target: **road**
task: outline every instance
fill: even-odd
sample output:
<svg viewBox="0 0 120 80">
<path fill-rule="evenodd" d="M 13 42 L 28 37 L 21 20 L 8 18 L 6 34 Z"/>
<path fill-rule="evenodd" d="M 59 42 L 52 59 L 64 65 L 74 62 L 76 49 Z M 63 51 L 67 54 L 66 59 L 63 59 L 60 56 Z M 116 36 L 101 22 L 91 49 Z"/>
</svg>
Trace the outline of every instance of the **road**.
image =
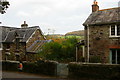
<svg viewBox="0 0 120 80">
<path fill-rule="evenodd" d="M 65 79 L 60 79 L 55 77 L 51 77 L 51 76 L 45 76 L 45 75 L 36 75 L 36 74 L 31 74 L 31 73 L 24 73 L 24 72 L 9 72 L 9 71 L 4 71 L 2 72 L 2 78 L 7 78 L 5 80 L 12 80 L 12 78 L 14 78 L 14 80 L 17 79 L 17 80 L 20 79 L 20 80 L 24 80 L 24 79 L 26 80 L 28 78 L 30 80 L 30 79 L 34 80 L 35 79 L 36 80 L 37 79 L 37 80 L 65 80 Z M 4 80 L 4 79 L 3 79 Z"/>
</svg>

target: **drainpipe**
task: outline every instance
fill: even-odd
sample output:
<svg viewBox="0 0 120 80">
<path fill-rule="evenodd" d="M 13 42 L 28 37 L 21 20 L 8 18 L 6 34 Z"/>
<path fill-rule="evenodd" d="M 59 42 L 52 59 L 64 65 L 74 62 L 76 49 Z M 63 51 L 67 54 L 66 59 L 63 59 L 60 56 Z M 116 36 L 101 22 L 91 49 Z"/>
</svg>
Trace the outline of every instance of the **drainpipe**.
<svg viewBox="0 0 120 80">
<path fill-rule="evenodd" d="M 76 45 L 76 63 L 78 60 L 78 53 L 77 55 L 78 51 L 77 52 L 78 49 Z"/>
<path fill-rule="evenodd" d="M 89 64 L 89 26 L 87 24 L 87 38 L 88 36 L 87 41 L 88 41 L 87 44 L 87 61 Z"/>
</svg>

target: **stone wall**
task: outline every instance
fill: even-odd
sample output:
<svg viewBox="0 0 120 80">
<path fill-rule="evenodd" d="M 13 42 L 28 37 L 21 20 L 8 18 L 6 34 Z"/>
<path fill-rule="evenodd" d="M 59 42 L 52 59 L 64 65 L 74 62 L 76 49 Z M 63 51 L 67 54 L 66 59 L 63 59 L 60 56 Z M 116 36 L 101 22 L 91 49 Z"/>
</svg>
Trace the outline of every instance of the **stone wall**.
<svg viewBox="0 0 120 80">
<path fill-rule="evenodd" d="M 68 77 L 72 80 L 120 80 L 120 65 L 119 65 L 113 64 L 115 65 L 107 64 L 101 64 L 97 63 L 99 64 L 93 63 L 89 64 L 91 63 L 86 64 L 88 63 L 81 63 L 71 62 L 73 63 L 69 63 L 68 66 L 69 72 L 69 76 Z"/>
<path fill-rule="evenodd" d="M 110 46 L 115 46 L 113 45 L 118 46 L 120 45 L 120 38 L 111 37 L 109 36 L 110 34 L 110 25 L 102 25 L 100 26 L 91 26 L 87 27 L 85 34 L 87 37 L 85 39 L 86 43 L 85 41 L 86 45 L 85 46 L 86 50 L 85 48 L 86 52 L 86 58 L 87 56 L 87 52 L 88 44 L 87 46 L 88 42 L 88 33 L 87 33 L 88 31 L 87 31 L 89 27 L 89 49 L 90 62 L 95 62 L 93 61 L 104 63 L 109 63 Z"/>
<path fill-rule="evenodd" d="M 25 56 L 26 49 L 25 48 L 25 43 L 20 43 L 19 45 L 19 49 L 16 49 L 16 44 L 14 43 L 3 43 L 3 48 L 2 55 L 2 59 L 5 60 L 6 59 L 6 55 L 8 56 L 7 59 L 10 60 L 18 60 L 16 57 L 17 54 L 19 56 L 19 60 L 24 60 Z M 7 47 L 9 44 L 10 46 L 10 48 L 8 50 Z M 6 54 L 8 51 L 10 54 Z"/>
</svg>

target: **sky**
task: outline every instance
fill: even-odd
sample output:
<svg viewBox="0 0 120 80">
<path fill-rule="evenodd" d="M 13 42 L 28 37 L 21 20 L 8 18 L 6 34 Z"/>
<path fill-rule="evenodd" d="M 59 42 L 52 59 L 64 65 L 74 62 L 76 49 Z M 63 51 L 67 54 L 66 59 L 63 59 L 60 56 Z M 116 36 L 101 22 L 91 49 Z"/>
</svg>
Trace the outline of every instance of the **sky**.
<svg viewBox="0 0 120 80">
<path fill-rule="evenodd" d="M 2 21 L 2 24 L 0 24 L 1 25 L 13 27 L 20 27 L 23 22 L 26 21 L 29 26 L 29 27 L 34 26 L 40 26 L 41 29 L 43 33 L 47 34 L 48 32 L 52 34 L 64 34 L 68 32 L 80 30 L 83 30 L 84 28 L 84 26 L 82 25 L 90 14 L 91 14 L 92 10 L 90 9 L 92 9 L 91 5 L 92 5 L 94 0 L 7 0 L 10 2 L 10 6 L 7 10 L 5 14 L 0 14 L 0 21 Z M 104 9 L 109 8 L 118 7 L 118 3 L 120 0 L 97 0 L 99 5 L 100 9 Z"/>
</svg>

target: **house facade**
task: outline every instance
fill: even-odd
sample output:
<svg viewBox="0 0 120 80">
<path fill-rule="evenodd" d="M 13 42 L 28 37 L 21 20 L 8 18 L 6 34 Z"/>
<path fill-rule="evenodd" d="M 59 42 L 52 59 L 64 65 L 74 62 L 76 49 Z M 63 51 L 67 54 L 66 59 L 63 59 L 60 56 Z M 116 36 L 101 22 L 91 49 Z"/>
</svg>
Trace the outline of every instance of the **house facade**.
<svg viewBox="0 0 120 80">
<path fill-rule="evenodd" d="M 85 30 L 85 60 L 88 62 L 107 63 L 114 64 L 120 64 L 120 7 L 107 9 L 101 10 L 99 10 L 99 7 L 97 2 L 95 0 L 92 6 L 92 12 L 85 22 L 83 23 Z"/>
<path fill-rule="evenodd" d="M 2 31 L 2 38 L 1 43 L 2 47 L 1 48 L 2 60 L 19 60 L 17 61 L 24 60 L 31 60 L 31 62 L 34 58 L 34 55 L 40 48 L 45 42 L 46 38 L 44 36 L 40 28 L 39 27 L 39 26 L 28 27 L 28 26 L 25 21 L 24 24 L 21 25 L 21 28 L 12 27 L 0 26 L 0 27 Z"/>
</svg>

